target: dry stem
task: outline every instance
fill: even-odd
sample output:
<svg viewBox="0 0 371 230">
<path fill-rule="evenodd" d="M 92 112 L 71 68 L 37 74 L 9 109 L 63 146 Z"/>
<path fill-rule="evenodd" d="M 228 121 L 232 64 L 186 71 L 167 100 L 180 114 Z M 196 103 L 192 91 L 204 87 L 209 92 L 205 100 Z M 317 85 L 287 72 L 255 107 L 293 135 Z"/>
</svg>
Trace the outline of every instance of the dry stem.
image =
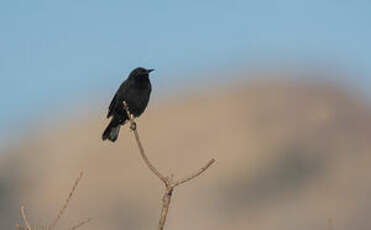
<svg viewBox="0 0 371 230">
<path fill-rule="evenodd" d="M 158 227 L 157 230 L 163 230 L 168 212 L 171 200 L 172 195 L 175 187 L 182 184 L 187 182 L 197 177 L 207 170 L 215 161 L 215 159 L 211 159 L 206 165 L 191 175 L 179 180 L 174 181 L 173 176 L 169 177 L 166 177 L 157 170 L 149 160 L 145 153 L 144 149 L 142 144 L 137 130 L 137 126 L 135 122 L 134 117 L 130 112 L 127 104 L 124 100 L 123 104 L 129 119 L 130 124 L 130 128 L 134 133 L 135 138 L 142 157 L 145 163 L 150 170 L 164 183 L 165 187 L 165 192 L 162 199 L 162 209 Z"/>
<path fill-rule="evenodd" d="M 25 227 L 26 230 L 31 230 L 31 226 L 26 216 L 25 211 L 23 205 L 21 208 L 21 213 L 23 221 L 24 221 Z"/>
<path fill-rule="evenodd" d="M 69 230 L 75 230 L 84 225 L 87 223 L 88 223 L 93 219 L 91 218 L 87 218 L 86 220 L 82 221 L 79 223 L 71 227 Z"/>
<path fill-rule="evenodd" d="M 130 112 L 127 104 L 124 100 L 123 105 L 124 103 L 124 107 L 129 118 L 130 125 L 130 129 L 134 132 L 135 138 L 139 148 L 141 156 L 148 167 L 158 178 L 166 184 L 167 178 L 160 173 L 153 165 L 149 160 L 144 151 L 144 149 L 141 143 L 139 135 L 137 131 L 136 124 L 134 120 L 134 117 Z"/>
<path fill-rule="evenodd" d="M 39 229 L 44 230 L 50 230 L 54 229 L 55 226 L 63 215 L 70 202 L 73 195 L 83 175 L 83 174 L 82 170 L 79 175 L 76 179 L 72 188 L 63 206 L 59 211 L 54 221 L 49 225 L 40 225 L 36 226 L 36 224 L 32 229 L 31 225 L 26 216 L 25 211 L 23 205 L 21 208 L 21 215 L 25 226 L 18 224 L 15 226 L 20 230 L 35 230 Z M 81 222 L 76 225 L 72 226 L 69 230 L 75 230 L 78 228 L 91 221 L 91 217 Z"/>
<path fill-rule="evenodd" d="M 48 227 L 49 229 L 53 229 L 60 219 L 64 213 L 64 212 L 68 206 L 75 191 L 83 175 L 83 171 L 81 171 L 79 175 L 76 179 L 72 188 L 72 189 L 69 194 L 63 206 L 59 211 L 55 219 Z"/>
</svg>

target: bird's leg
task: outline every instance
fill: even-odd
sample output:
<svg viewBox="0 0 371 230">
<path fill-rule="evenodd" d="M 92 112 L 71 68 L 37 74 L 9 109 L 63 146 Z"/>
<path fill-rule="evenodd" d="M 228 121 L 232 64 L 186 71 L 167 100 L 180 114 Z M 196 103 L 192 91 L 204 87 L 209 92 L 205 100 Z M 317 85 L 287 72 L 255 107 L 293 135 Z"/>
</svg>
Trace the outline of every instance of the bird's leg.
<svg viewBox="0 0 371 230">
<path fill-rule="evenodd" d="M 130 114 L 129 108 L 126 102 L 127 101 L 123 101 L 124 108 L 126 112 L 128 119 L 128 120 L 130 123 L 130 129 L 133 131 L 137 130 L 136 129 L 136 123 L 134 119 L 136 118 L 134 116 L 131 112 Z"/>
</svg>

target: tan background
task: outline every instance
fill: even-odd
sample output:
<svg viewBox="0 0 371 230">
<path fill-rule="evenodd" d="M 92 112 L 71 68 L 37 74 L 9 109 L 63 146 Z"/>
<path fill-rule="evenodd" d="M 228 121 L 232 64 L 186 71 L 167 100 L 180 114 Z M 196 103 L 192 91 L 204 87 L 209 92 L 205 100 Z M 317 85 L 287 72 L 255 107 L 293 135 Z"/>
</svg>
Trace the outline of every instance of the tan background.
<svg viewBox="0 0 371 230">
<path fill-rule="evenodd" d="M 184 176 L 204 165 L 213 156 L 217 161 L 204 175 L 176 189 L 165 229 L 235 229 L 283 229 L 287 230 L 308 229 L 327 229 L 327 220 L 331 216 L 336 230 L 355 229 L 370 229 L 371 203 L 371 165 L 371 115 L 370 106 L 358 95 L 348 91 L 343 86 L 311 81 L 304 81 L 282 80 L 252 81 L 236 86 L 203 91 L 185 95 L 180 98 L 150 105 L 147 111 L 138 121 L 138 127 L 145 148 L 151 160 L 165 174 L 173 173 L 179 177 Z M 0 229 L 14 229 L 16 223 L 20 223 L 19 208 L 24 205 L 33 223 L 46 223 L 52 219 L 63 202 L 80 170 L 84 170 L 85 174 L 71 203 L 56 229 L 64 229 L 88 216 L 95 219 L 81 229 L 155 229 L 160 213 L 162 185 L 145 166 L 140 157 L 133 137 L 126 126 L 122 128 L 119 139 L 115 144 L 100 141 L 101 132 L 106 124 L 105 115 L 106 109 L 72 116 L 67 119 L 56 118 L 50 121 L 40 121 L 41 129 L 35 129 L 28 134 L 29 138 L 24 138 L 0 155 Z"/>
</svg>

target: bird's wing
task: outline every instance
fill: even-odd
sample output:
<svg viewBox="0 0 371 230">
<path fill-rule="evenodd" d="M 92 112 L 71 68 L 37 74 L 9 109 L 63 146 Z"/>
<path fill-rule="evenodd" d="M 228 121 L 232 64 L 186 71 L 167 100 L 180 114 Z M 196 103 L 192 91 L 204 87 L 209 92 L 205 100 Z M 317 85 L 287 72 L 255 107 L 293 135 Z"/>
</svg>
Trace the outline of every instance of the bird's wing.
<svg viewBox="0 0 371 230">
<path fill-rule="evenodd" d="M 126 79 L 120 86 L 112 100 L 110 104 L 107 116 L 107 118 L 111 117 L 115 111 L 115 110 L 119 109 L 117 110 L 121 111 L 121 107 L 123 108 L 122 102 L 123 98 L 126 98 L 126 95 L 128 91 L 129 85 L 128 81 Z M 116 108 L 117 107 L 119 108 Z"/>
<path fill-rule="evenodd" d="M 107 118 L 111 117 L 114 110 L 115 105 L 117 100 L 116 101 L 117 97 L 117 93 L 116 93 L 111 102 L 109 106 L 107 117 Z"/>
</svg>

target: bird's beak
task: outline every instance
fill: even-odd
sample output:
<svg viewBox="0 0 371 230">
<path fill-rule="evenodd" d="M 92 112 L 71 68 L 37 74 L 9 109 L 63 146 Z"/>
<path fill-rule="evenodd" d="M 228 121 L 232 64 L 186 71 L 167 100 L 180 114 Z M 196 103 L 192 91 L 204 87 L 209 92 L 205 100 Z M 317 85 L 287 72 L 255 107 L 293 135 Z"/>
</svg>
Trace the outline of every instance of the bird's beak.
<svg viewBox="0 0 371 230">
<path fill-rule="evenodd" d="M 149 69 L 148 68 L 147 73 L 149 73 L 153 71 L 155 70 L 153 69 Z"/>
</svg>

